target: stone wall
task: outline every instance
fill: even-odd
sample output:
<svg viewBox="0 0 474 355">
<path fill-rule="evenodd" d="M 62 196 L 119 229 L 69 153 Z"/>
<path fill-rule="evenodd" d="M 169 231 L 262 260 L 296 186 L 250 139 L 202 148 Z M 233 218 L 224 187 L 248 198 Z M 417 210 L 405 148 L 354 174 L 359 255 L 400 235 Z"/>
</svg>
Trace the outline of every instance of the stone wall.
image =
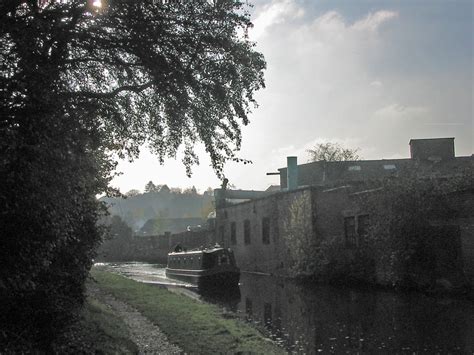
<svg viewBox="0 0 474 355">
<path fill-rule="evenodd" d="M 465 274 L 471 285 L 474 285 L 474 190 L 467 190 L 451 195 L 450 206 L 458 211 L 459 211 L 458 215 L 455 221 L 450 221 L 450 223 L 454 223 L 459 226 L 462 258 L 462 266 Z"/>
<path fill-rule="evenodd" d="M 217 209 L 216 218 L 216 241 L 226 247 L 231 247 L 234 251 L 238 265 L 242 270 L 281 274 L 287 274 L 289 269 L 294 265 L 296 256 L 294 247 L 291 242 L 292 236 L 296 234 L 302 236 L 307 240 L 312 240 L 313 233 L 312 226 L 311 193 L 310 189 L 301 189 L 290 192 L 277 193 L 271 196 L 233 205 L 229 204 Z M 245 238 L 245 231 L 247 227 L 247 242 Z M 265 233 L 269 238 L 264 238 Z M 235 228 L 235 235 L 232 229 Z"/>
<path fill-rule="evenodd" d="M 367 214 L 361 201 L 368 197 L 375 198 L 384 192 L 379 189 L 366 190 L 363 186 L 356 187 L 344 186 L 338 188 L 326 189 L 311 187 L 302 188 L 292 191 L 280 192 L 270 196 L 232 205 L 228 204 L 218 209 L 216 216 L 216 241 L 226 247 L 230 247 L 234 250 L 238 266 L 243 270 L 287 276 L 300 276 L 326 272 L 335 276 L 346 274 L 359 279 L 384 284 L 392 284 L 390 270 L 379 261 L 384 259 L 372 253 L 377 253 L 377 249 L 371 248 L 370 241 L 362 235 L 362 224 Z M 447 279 L 452 285 L 462 285 L 461 279 L 466 276 L 470 284 L 474 285 L 474 244 L 472 211 L 472 194 L 463 194 L 453 197 L 453 204 L 460 213 L 457 219 L 433 225 L 428 254 L 434 257 L 433 272 L 418 281 L 427 285 L 435 279 Z M 355 234 L 352 241 L 348 239 L 345 227 L 346 219 L 353 219 Z M 245 223 L 248 223 L 249 239 L 245 240 Z M 265 222 L 269 226 L 265 232 Z M 270 237 L 265 241 L 265 233 Z"/>
<path fill-rule="evenodd" d="M 134 261 L 167 264 L 167 253 L 178 243 L 189 249 L 197 248 L 201 246 L 205 246 L 215 243 L 214 230 L 189 231 L 175 234 L 166 233 L 162 235 L 152 236 L 136 236 L 126 243 L 120 246 L 120 248 L 115 247 L 114 249 L 108 248 L 108 243 L 106 242 L 100 247 L 97 260 L 110 262 L 115 261 Z"/>
</svg>

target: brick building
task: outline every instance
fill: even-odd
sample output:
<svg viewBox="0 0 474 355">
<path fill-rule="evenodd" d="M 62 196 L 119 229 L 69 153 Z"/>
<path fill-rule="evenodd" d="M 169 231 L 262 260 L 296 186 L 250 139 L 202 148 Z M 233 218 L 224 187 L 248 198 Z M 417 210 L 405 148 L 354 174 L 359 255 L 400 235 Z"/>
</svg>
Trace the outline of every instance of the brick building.
<svg viewBox="0 0 474 355">
<path fill-rule="evenodd" d="M 325 256 L 316 255 L 312 258 L 304 257 L 305 251 L 325 242 L 335 246 L 349 258 L 354 257 L 369 226 L 370 217 L 360 204 L 361 198 L 383 193 L 377 181 L 389 176 L 399 176 L 416 172 L 416 176 L 447 178 L 469 171 L 472 175 L 473 157 L 454 157 L 454 138 L 410 141 L 411 158 L 407 159 L 342 162 L 317 162 L 290 167 L 279 169 L 282 190 L 266 192 L 216 190 L 216 241 L 233 249 L 239 266 L 242 270 L 292 276 L 295 265 L 304 272 L 306 266 L 310 271 L 312 262 L 317 262 Z M 444 230 L 433 243 L 440 246 L 439 260 L 454 259 L 449 261 L 474 284 L 474 250 L 473 219 L 474 213 L 473 194 L 470 190 L 461 192 L 451 200 L 459 211 L 455 220 L 437 222 L 439 231 Z M 286 189 L 288 177 L 297 176 L 297 182 L 290 182 L 295 188 Z M 381 278 L 382 266 L 375 264 L 377 277 Z M 450 251 L 448 256 L 442 253 L 443 248 Z M 246 201 L 234 203 L 240 197 Z"/>
</svg>

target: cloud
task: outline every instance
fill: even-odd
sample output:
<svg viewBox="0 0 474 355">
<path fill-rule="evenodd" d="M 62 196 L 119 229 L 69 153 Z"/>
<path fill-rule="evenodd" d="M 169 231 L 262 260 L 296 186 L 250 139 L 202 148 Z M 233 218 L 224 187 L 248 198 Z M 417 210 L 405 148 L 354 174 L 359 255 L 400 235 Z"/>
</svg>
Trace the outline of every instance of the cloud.
<svg viewBox="0 0 474 355">
<path fill-rule="evenodd" d="M 274 0 L 269 4 L 265 5 L 253 22 L 254 27 L 250 33 L 252 40 L 256 40 L 262 36 L 267 29 L 273 25 L 280 24 L 290 19 L 301 18 L 304 14 L 304 9 L 296 5 L 294 1 L 290 0 Z"/>
<path fill-rule="evenodd" d="M 394 11 L 381 10 L 383 11 L 378 11 L 374 13 L 370 13 L 364 18 L 360 20 L 355 22 L 351 27 L 356 30 L 367 30 L 373 32 L 377 30 L 382 24 L 394 18 L 398 17 L 398 13 Z"/>
<path fill-rule="evenodd" d="M 378 80 L 376 80 L 372 81 L 369 85 L 372 87 L 377 88 L 381 88 L 383 86 L 382 82 Z"/>
<path fill-rule="evenodd" d="M 371 63 L 380 60 L 386 46 L 385 33 L 377 30 L 399 16 L 397 12 L 382 9 L 368 13 L 349 21 L 341 12 L 334 10 L 318 13 L 313 13 L 296 1 L 283 0 L 279 1 L 274 0 L 269 4 L 258 8 L 255 28 L 258 32 L 257 48 L 266 56 L 268 67 L 266 74 L 267 88 L 259 98 L 260 107 L 252 117 L 251 127 L 244 137 L 243 149 L 252 154 L 260 154 L 259 158 L 254 158 L 256 168 L 260 158 L 268 171 L 283 166 L 285 157 L 289 155 L 297 155 L 302 162 L 308 158 L 307 150 L 319 142 L 336 142 L 351 148 L 361 147 L 361 155 L 368 159 L 381 158 L 381 144 L 390 152 L 398 148 L 397 138 L 389 139 L 382 137 L 385 123 L 383 119 L 372 119 L 375 112 L 396 102 L 404 102 L 393 89 L 396 83 L 392 78 L 387 78 L 384 72 L 374 70 Z M 422 107 L 421 103 L 406 105 L 404 116 L 414 113 L 412 107 Z M 392 107 L 392 116 L 400 115 L 401 107 Z M 388 118 L 388 109 L 378 113 Z"/>
<path fill-rule="evenodd" d="M 318 17 L 314 20 L 311 26 L 315 31 L 319 31 L 336 34 L 342 31 L 357 31 L 376 32 L 381 25 L 397 17 L 398 13 L 394 11 L 382 10 L 367 14 L 367 16 L 355 22 L 351 25 L 347 24 L 342 15 L 336 11 L 329 11 Z M 293 0 L 273 0 L 270 4 L 264 5 L 258 12 L 257 17 L 253 20 L 254 28 L 250 31 L 250 35 L 253 40 L 258 40 L 261 36 L 270 31 L 272 26 L 278 25 L 300 19 L 305 15 L 306 11 Z"/>
</svg>

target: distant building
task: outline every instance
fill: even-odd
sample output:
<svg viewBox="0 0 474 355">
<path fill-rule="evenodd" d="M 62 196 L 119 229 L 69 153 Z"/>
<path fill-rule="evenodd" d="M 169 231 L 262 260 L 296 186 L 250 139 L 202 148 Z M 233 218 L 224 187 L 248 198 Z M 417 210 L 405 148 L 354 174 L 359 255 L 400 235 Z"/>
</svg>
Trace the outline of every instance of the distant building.
<svg viewBox="0 0 474 355">
<path fill-rule="evenodd" d="M 392 159 L 324 162 L 320 161 L 298 165 L 298 186 L 318 186 L 337 185 L 346 182 L 352 182 L 374 180 L 415 171 L 427 176 L 451 176 L 473 166 L 473 156 L 455 157 L 454 138 L 437 138 L 435 139 L 410 139 L 410 158 L 402 159 Z M 287 167 L 278 169 L 280 173 L 280 185 L 282 189 L 287 189 Z"/>
<path fill-rule="evenodd" d="M 183 232 L 191 230 L 195 230 L 200 228 L 206 224 L 206 220 L 198 217 L 193 217 L 191 218 L 159 218 L 149 219 L 138 232 L 137 235 L 158 235 L 167 232 L 174 234 Z"/>
</svg>

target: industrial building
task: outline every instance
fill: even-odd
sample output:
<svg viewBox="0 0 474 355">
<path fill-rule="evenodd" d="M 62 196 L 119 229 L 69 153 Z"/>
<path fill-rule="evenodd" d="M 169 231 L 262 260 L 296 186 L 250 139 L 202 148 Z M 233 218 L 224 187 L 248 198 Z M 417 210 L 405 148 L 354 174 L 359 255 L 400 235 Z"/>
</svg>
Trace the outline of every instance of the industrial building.
<svg viewBox="0 0 474 355">
<path fill-rule="evenodd" d="M 294 277 L 296 268 L 300 274 L 314 269 L 313 263 L 323 262 L 328 256 L 319 254 L 325 244 L 327 250 L 335 249 L 349 259 L 356 259 L 364 237 L 368 232 L 371 217 L 362 201 L 367 201 L 384 193 L 380 183 L 385 179 L 407 178 L 412 179 L 436 179 L 447 180 L 467 174 L 472 177 L 473 156 L 455 157 L 454 138 L 439 138 L 435 139 L 411 139 L 410 144 L 410 158 L 404 159 L 319 162 L 297 165 L 296 157 L 288 157 L 288 166 L 280 169 L 280 191 L 250 191 L 219 189 L 215 190 L 216 208 L 216 242 L 234 249 L 238 265 L 242 270 Z M 433 216 L 433 235 L 432 240 L 437 278 L 449 278 L 449 282 L 455 284 L 467 282 L 474 286 L 474 191 L 472 183 L 469 187 L 451 194 L 448 199 L 451 209 L 456 211 L 455 215 L 444 218 Z M 377 283 L 387 282 L 383 266 L 375 263 L 373 267 L 373 275 Z M 313 254 L 311 258 L 306 257 L 308 250 Z"/>
</svg>

